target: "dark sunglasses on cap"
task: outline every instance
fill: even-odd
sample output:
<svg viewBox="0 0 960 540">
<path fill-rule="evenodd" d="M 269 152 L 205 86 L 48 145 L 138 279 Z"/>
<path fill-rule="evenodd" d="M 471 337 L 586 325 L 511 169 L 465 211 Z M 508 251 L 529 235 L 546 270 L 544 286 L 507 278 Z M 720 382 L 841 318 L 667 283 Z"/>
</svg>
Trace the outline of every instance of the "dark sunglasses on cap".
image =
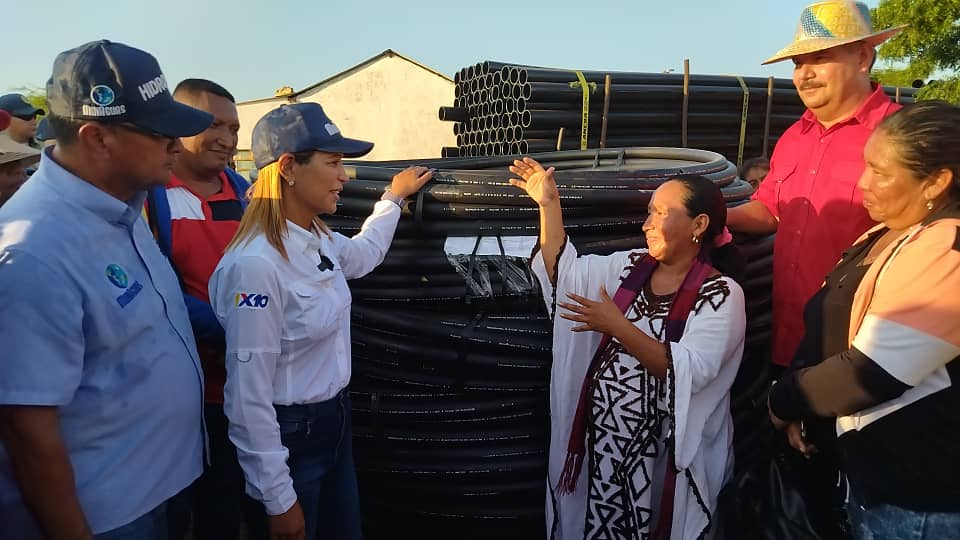
<svg viewBox="0 0 960 540">
<path fill-rule="evenodd" d="M 25 121 L 30 121 L 44 114 L 42 111 L 39 111 L 29 115 L 17 114 L 12 114 L 11 116 L 19 119 Z"/>
</svg>

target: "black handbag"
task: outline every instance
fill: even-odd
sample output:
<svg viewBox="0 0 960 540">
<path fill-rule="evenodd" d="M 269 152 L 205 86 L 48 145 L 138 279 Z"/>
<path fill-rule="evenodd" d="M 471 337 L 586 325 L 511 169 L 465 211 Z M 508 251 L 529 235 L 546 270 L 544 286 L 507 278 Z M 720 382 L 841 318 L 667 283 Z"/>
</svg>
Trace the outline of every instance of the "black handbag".
<svg viewBox="0 0 960 540">
<path fill-rule="evenodd" d="M 844 540 L 852 538 L 844 506 L 845 486 L 831 452 L 816 454 L 809 459 L 790 447 L 785 435 L 776 431 L 768 421 L 764 424 L 755 428 L 764 432 L 755 438 L 763 447 L 755 448 L 754 458 L 739 468 L 733 479 L 722 489 L 718 499 L 714 532 L 716 539 L 740 540 Z"/>
</svg>

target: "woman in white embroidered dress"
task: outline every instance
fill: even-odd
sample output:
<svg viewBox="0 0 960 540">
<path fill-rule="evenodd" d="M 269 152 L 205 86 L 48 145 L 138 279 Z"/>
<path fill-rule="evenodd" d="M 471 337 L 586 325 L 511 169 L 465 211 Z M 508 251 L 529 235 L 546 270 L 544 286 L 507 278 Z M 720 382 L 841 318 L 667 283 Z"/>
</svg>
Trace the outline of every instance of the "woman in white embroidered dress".
<svg viewBox="0 0 960 540">
<path fill-rule="evenodd" d="M 669 538 L 681 540 L 709 537 L 719 490 L 732 472 L 732 424 L 728 396 L 742 356 L 745 326 L 744 299 L 740 286 L 722 271 L 732 272 L 738 260 L 725 227 L 726 209 L 720 189 L 704 177 L 684 174 L 665 183 L 654 193 L 643 229 L 650 249 L 580 257 L 564 233 L 559 194 L 552 172 L 528 157 L 509 168 L 519 178 L 510 183 L 525 190 L 539 206 L 541 221 L 539 253 L 535 251 L 531 263 L 541 285 L 548 312 L 555 317 L 551 385 L 551 445 L 548 476 L 547 527 L 550 538 Z M 614 294 L 625 280 L 634 283 L 635 294 Z M 601 351 L 596 351 L 604 334 L 611 336 Z"/>
</svg>

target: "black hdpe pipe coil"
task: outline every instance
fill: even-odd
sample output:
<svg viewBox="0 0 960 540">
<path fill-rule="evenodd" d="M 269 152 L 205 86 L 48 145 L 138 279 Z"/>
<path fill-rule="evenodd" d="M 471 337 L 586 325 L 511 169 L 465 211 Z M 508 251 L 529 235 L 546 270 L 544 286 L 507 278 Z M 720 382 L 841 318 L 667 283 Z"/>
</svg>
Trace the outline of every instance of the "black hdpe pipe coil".
<svg viewBox="0 0 960 540">
<path fill-rule="evenodd" d="M 551 363 L 552 325 L 528 260 L 539 228 L 536 210 L 520 190 L 508 184 L 510 158 L 493 156 L 417 162 L 437 169 L 436 179 L 405 203 L 394 241 L 382 264 L 371 275 L 351 281 L 353 366 L 351 384 L 356 462 L 367 538 L 393 538 L 400 529 L 437 538 L 531 538 L 544 533 L 545 479 L 550 420 L 548 394 Z M 720 187 L 730 206 L 749 200 L 751 188 L 736 176 L 733 165 L 716 153 L 672 148 L 629 148 L 597 151 L 552 152 L 534 156 L 546 166 L 557 166 L 569 237 L 580 253 L 601 255 L 644 246 L 642 227 L 650 194 L 671 176 L 685 172 L 703 173 Z M 324 219 L 334 230 L 353 236 L 394 174 L 413 162 L 352 162 L 338 214 Z M 769 282 L 772 238 L 735 237 L 747 261 L 743 284 L 747 297 L 749 347 L 761 350 L 770 341 Z M 754 353 L 744 363 L 732 400 L 738 429 L 753 430 L 760 418 L 747 405 L 756 401 L 765 372 L 751 368 L 765 359 Z"/>
</svg>

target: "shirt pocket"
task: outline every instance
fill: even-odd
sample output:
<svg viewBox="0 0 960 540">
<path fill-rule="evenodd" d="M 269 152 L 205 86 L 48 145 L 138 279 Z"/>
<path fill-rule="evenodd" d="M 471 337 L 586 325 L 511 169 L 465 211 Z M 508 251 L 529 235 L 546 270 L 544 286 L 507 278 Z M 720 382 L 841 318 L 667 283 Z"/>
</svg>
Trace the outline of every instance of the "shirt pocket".
<svg viewBox="0 0 960 540">
<path fill-rule="evenodd" d="M 346 286 L 338 282 L 345 280 L 337 268 L 326 279 L 301 281 L 293 284 L 291 297 L 294 303 L 289 335 L 294 339 L 323 339 L 334 333 L 339 327 L 343 316 L 349 316 L 350 296 L 345 292 Z"/>
<path fill-rule="evenodd" d="M 862 204 L 863 196 L 858 186 L 864 167 L 862 158 L 837 158 L 832 165 L 824 189 L 817 192 L 817 204 L 821 222 L 831 223 L 831 246 L 838 251 L 846 249 L 862 234 L 870 227 L 872 222 Z"/>
<path fill-rule="evenodd" d="M 858 187 L 859 181 L 864 169 L 864 163 L 860 157 L 852 159 L 837 160 L 832 168 L 830 180 L 836 190 L 834 198 L 842 202 L 846 202 L 852 205 L 857 206 L 861 205 L 862 198 L 862 194 Z"/>
<path fill-rule="evenodd" d="M 773 177 L 777 207 L 780 212 L 784 211 L 785 206 L 789 204 L 796 194 L 791 192 L 791 186 L 794 185 L 790 183 L 795 177 L 798 164 L 795 160 L 782 165 L 778 163 L 776 168 L 773 172 Z"/>
</svg>

